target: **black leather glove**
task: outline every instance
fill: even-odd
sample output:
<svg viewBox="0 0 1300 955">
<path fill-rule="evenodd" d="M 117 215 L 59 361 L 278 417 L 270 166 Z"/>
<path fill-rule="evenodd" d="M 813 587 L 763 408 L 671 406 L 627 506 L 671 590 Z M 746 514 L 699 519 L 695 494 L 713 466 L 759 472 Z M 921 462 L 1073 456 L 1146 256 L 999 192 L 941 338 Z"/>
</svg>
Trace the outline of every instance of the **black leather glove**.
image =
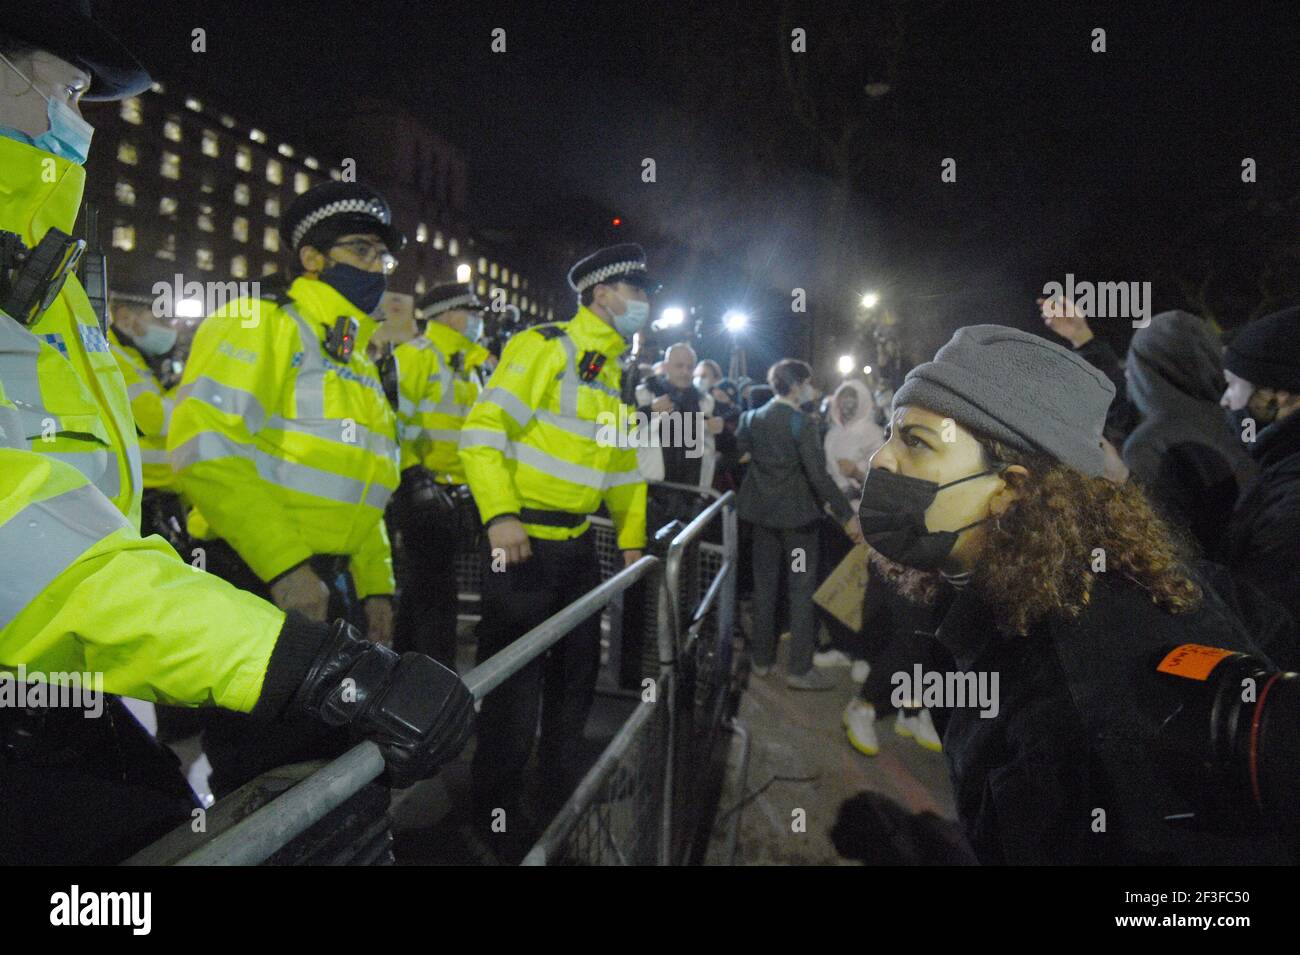
<svg viewBox="0 0 1300 955">
<path fill-rule="evenodd" d="M 403 787 L 433 775 L 439 765 L 457 757 L 475 728 L 474 698 L 457 674 L 424 655 L 411 652 L 400 656 L 390 649 L 361 639 L 357 630 L 345 622 L 336 620 L 291 704 L 334 726 L 348 726 L 355 736 L 371 740 L 381 748 L 393 786 Z"/>
</svg>

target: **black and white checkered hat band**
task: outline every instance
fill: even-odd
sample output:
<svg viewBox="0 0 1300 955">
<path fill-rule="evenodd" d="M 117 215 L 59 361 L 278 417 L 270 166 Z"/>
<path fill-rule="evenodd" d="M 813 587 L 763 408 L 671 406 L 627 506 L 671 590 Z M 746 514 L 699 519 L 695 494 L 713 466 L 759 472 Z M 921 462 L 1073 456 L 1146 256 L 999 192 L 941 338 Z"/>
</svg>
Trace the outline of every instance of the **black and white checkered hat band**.
<svg viewBox="0 0 1300 955">
<path fill-rule="evenodd" d="M 577 280 L 575 286 L 578 292 L 582 292 L 596 284 L 606 281 L 614 276 L 635 271 L 645 271 L 645 263 L 640 260 L 628 260 L 607 265 L 596 270 Z"/>
<path fill-rule="evenodd" d="M 464 306 L 470 306 L 477 307 L 481 304 L 475 294 L 467 293 L 462 295 L 432 303 L 419 310 L 417 315 L 422 319 L 428 319 L 449 310 Z"/>
<path fill-rule="evenodd" d="M 303 218 L 293 230 L 292 245 L 296 248 L 308 231 L 325 220 L 337 215 L 349 213 L 362 213 L 372 216 L 384 225 L 389 225 L 389 216 L 383 204 L 373 199 L 354 198 L 334 201 L 313 211 Z"/>
</svg>

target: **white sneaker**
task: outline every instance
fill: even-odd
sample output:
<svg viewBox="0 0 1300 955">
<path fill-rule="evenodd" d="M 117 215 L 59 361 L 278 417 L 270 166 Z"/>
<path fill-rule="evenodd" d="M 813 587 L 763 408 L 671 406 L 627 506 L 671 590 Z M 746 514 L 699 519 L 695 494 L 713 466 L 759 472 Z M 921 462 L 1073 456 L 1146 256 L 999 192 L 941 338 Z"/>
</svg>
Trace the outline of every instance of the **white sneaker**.
<svg viewBox="0 0 1300 955">
<path fill-rule="evenodd" d="M 879 751 L 879 743 L 875 727 L 875 708 L 870 704 L 854 699 L 846 707 L 842 719 L 850 744 L 858 751 L 869 756 L 877 755 Z"/>
<path fill-rule="evenodd" d="M 865 660 L 853 660 L 850 674 L 853 682 L 857 684 L 864 684 L 868 677 L 870 672 L 870 664 Z"/>
<path fill-rule="evenodd" d="M 928 709 L 922 708 L 916 716 L 905 716 L 901 710 L 897 715 L 895 725 L 895 732 L 901 736 L 914 739 L 922 747 L 934 752 L 942 752 L 942 743 L 937 731 L 934 726 Z"/>
<path fill-rule="evenodd" d="M 820 668 L 829 668 L 845 666 L 850 666 L 852 662 L 848 656 L 838 649 L 815 652 L 813 659 L 814 665 Z"/>
</svg>

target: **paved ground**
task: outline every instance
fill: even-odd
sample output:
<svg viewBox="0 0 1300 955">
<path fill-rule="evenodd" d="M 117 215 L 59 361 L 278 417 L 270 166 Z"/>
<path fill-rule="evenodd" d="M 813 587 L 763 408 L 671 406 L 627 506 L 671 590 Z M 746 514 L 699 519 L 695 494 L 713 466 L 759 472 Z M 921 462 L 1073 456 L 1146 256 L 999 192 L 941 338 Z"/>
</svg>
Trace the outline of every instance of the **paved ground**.
<svg viewBox="0 0 1300 955">
<path fill-rule="evenodd" d="M 881 748 L 877 757 L 862 756 L 848 744 L 841 722 L 842 711 L 856 690 L 846 666 L 828 670 L 840 683 L 835 690 L 814 693 L 786 689 L 782 665 L 765 678 L 751 677 L 738 716 L 750 734 L 752 746 L 738 841 L 736 864 L 848 864 L 834 849 L 828 833 L 844 800 L 864 790 L 873 790 L 895 801 L 909 813 L 932 812 L 950 820 L 955 817 L 945 758 L 893 733 L 893 717 L 883 718 L 878 725 Z M 742 799 L 736 770 L 742 746 L 733 738 L 727 786 L 706 861 L 710 864 L 726 864 L 729 815 Z"/>
</svg>

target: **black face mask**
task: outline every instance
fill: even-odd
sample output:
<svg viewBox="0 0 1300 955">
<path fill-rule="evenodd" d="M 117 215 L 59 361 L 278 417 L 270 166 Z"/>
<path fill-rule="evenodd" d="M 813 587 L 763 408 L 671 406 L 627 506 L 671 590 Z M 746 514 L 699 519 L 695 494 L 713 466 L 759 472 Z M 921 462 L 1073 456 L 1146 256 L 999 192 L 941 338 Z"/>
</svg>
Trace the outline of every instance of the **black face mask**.
<svg viewBox="0 0 1300 955">
<path fill-rule="evenodd" d="M 883 556 L 900 564 L 920 570 L 933 571 L 947 558 L 961 533 L 984 522 L 985 518 L 953 531 L 928 531 L 924 515 L 939 491 L 970 480 L 999 472 L 995 467 L 943 485 L 879 469 L 868 470 L 859 507 L 859 520 L 866 542 Z"/>
</svg>

